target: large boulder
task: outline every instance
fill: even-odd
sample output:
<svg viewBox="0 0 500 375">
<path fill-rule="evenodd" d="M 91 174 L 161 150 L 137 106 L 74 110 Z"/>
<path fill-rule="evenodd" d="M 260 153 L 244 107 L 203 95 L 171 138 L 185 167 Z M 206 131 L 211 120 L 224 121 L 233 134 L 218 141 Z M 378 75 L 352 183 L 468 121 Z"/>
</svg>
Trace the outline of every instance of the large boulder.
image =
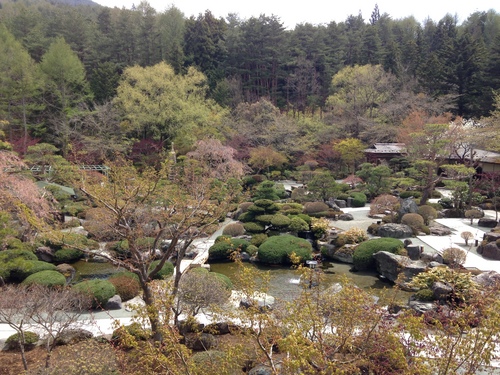
<svg viewBox="0 0 500 375">
<path fill-rule="evenodd" d="M 418 213 L 418 207 L 414 199 L 410 198 L 405 198 L 407 199 L 401 199 L 400 202 L 400 207 L 398 211 L 398 214 L 400 218 L 404 216 L 405 214 L 410 213 Z"/>
<path fill-rule="evenodd" d="M 413 237 L 413 232 L 411 228 L 407 225 L 403 224 L 388 223 L 380 226 L 377 233 L 379 237 L 402 238 Z"/>
<path fill-rule="evenodd" d="M 354 218 L 352 214 L 348 213 L 344 213 L 340 215 L 339 216 L 339 220 L 346 221 L 350 221 L 354 220 Z"/>
<path fill-rule="evenodd" d="M 52 263 L 54 260 L 54 252 L 50 247 L 44 246 L 40 246 L 42 247 L 38 247 L 35 251 L 35 253 L 39 260 L 42 261 Z"/>
<path fill-rule="evenodd" d="M 353 264 L 353 257 L 354 251 L 357 245 L 351 244 L 347 244 L 337 249 L 333 252 L 332 257 L 334 259 L 344 263 Z"/>
<path fill-rule="evenodd" d="M 273 374 L 273 370 L 269 367 L 267 367 L 263 365 L 259 365 L 255 367 L 248 372 L 249 375 L 271 375 Z"/>
<path fill-rule="evenodd" d="M 433 262 L 438 263 L 442 265 L 444 262 L 444 260 L 441 254 L 437 253 L 433 253 L 423 252 L 420 256 L 420 260 L 421 260 L 430 264 L 431 263 Z"/>
<path fill-rule="evenodd" d="M 478 226 L 483 227 L 490 228 L 494 228 L 496 227 L 498 223 L 495 219 L 483 217 L 478 220 Z"/>
<path fill-rule="evenodd" d="M 435 303 L 431 302 L 425 302 L 414 299 L 412 295 L 408 303 L 408 306 L 420 315 L 436 310 L 437 307 Z"/>
<path fill-rule="evenodd" d="M 408 257 L 389 253 L 391 252 L 380 251 L 373 255 L 378 273 L 387 279 L 394 282 L 398 279 L 401 272 L 404 276 L 403 282 L 410 281 L 413 276 L 425 271 L 427 267 L 425 263 L 421 261 L 411 261 Z"/>
<path fill-rule="evenodd" d="M 346 201 L 344 200 L 334 200 L 334 202 L 340 209 L 348 207 L 347 206 Z"/>
<path fill-rule="evenodd" d="M 203 351 L 208 350 L 212 348 L 216 345 L 216 340 L 215 336 L 209 333 L 200 333 L 202 334 L 194 333 L 187 333 L 184 337 L 184 342 L 187 347 L 195 351 Z"/>
<path fill-rule="evenodd" d="M 478 284 L 484 287 L 487 287 L 496 286 L 500 285 L 500 274 L 494 271 L 487 271 L 489 272 L 484 272 L 474 277 L 473 280 Z"/>
<path fill-rule="evenodd" d="M 119 295 L 115 295 L 109 299 L 105 305 L 105 310 L 120 310 L 122 307 L 122 300 L 120 296 Z"/>
<path fill-rule="evenodd" d="M 59 345 L 73 345 L 79 342 L 92 338 L 93 336 L 92 332 L 84 329 L 69 329 L 64 331 L 57 337 L 56 344 Z"/>
<path fill-rule="evenodd" d="M 483 234 L 483 239 L 488 242 L 493 242 L 500 239 L 500 232 L 488 232 Z"/>
<path fill-rule="evenodd" d="M 477 252 L 483 256 L 485 258 L 495 260 L 500 260 L 500 249 L 497 245 L 496 242 L 491 242 L 484 245 L 482 245 L 477 248 Z"/>
<path fill-rule="evenodd" d="M 433 292 L 435 299 L 443 301 L 449 298 L 453 292 L 453 287 L 448 284 L 443 282 L 438 281 L 433 283 L 431 289 Z"/>
<path fill-rule="evenodd" d="M 431 226 L 429 227 L 430 233 L 430 235 L 443 236 L 451 235 L 452 233 L 452 231 L 447 227 L 437 223 L 433 222 Z"/>
<path fill-rule="evenodd" d="M 68 264 L 63 263 L 56 266 L 56 270 L 62 274 L 66 277 L 66 284 L 69 284 L 74 279 L 76 272 L 75 268 Z"/>
</svg>

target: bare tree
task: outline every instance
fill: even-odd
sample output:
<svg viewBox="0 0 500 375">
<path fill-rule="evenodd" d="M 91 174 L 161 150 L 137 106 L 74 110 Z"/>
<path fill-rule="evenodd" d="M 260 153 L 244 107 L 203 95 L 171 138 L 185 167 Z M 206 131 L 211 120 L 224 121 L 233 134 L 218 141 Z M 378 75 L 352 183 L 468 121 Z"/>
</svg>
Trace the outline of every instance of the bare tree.
<svg viewBox="0 0 500 375">
<path fill-rule="evenodd" d="M 35 285 L 29 289 L 31 301 L 31 319 L 38 329 L 42 331 L 45 339 L 45 347 L 46 351 L 45 368 L 49 368 L 52 352 L 60 338 L 70 330 L 74 330 L 80 328 L 88 322 L 81 319 L 82 313 L 87 311 L 91 306 L 90 298 L 84 294 L 76 292 L 68 288 L 60 289 L 49 288 L 41 285 Z"/>
<path fill-rule="evenodd" d="M 19 347 L 21 351 L 21 357 L 24 369 L 28 371 L 28 365 L 25 354 L 25 344 L 26 346 L 25 334 L 31 326 L 32 309 L 31 302 L 32 304 L 31 294 L 28 288 L 22 286 L 12 285 L 6 285 L 1 289 L 0 296 L 0 323 L 9 325 L 17 334 Z"/>
</svg>

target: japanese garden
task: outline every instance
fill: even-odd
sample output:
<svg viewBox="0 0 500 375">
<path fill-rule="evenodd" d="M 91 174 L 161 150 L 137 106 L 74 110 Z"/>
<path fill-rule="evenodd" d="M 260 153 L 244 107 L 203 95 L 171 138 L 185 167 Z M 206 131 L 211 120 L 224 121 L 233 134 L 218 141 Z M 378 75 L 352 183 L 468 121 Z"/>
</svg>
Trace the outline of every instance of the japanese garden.
<svg viewBox="0 0 500 375">
<path fill-rule="evenodd" d="M 500 295 L 500 16 L 495 10 L 476 11 L 460 24 L 451 13 L 439 20 L 394 19 L 376 5 L 369 19 L 350 14 L 345 21 L 319 25 L 304 23 L 286 30 L 278 16 L 262 14 L 245 20 L 234 14 L 218 19 L 208 10 L 200 15 L 185 15 L 173 5 L 159 11 L 144 0 L 131 9 L 103 7 L 91 1 L 0 0 L 0 374 L 167 374 L 171 375 L 416 374 L 433 375 L 499 373 Z"/>
</svg>

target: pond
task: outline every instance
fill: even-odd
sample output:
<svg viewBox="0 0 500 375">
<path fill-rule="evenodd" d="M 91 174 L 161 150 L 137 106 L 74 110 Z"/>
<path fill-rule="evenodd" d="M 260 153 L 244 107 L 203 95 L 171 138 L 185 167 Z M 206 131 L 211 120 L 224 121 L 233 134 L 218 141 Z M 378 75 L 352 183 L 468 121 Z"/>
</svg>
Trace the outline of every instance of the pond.
<svg viewBox="0 0 500 375">
<path fill-rule="evenodd" d="M 396 292 L 395 301 L 400 304 L 407 304 L 409 297 L 412 293 L 394 289 L 392 283 L 380 279 L 375 272 L 350 272 L 352 265 L 343 263 L 331 262 L 323 262 L 319 268 L 319 272 L 323 272 L 321 287 L 328 287 L 340 281 L 345 277 L 351 280 L 355 285 L 369 293 L 378 297 L 386 296 L 392 298 Z M 271 280 L 269 288 L 269 294 L 276 298 L 283 300 L 292 300 L 300 294 L 301 290 L 300 281 L 298 271 L 290 268 L 282 267 L 272 267 L 256 264 L 244 263 L 244 267 L 255 267 L 261 271 L 270 271 L 271 275 Z M 227 276 L 234 281 L 238 268 L 237 264 L 233 263 L 215 263 L 210 265 L 211 271 L 221 273 Z"/>
<path fill-rule="evenodd" d="M 318 268 L 322 275 L 323 280 L 320 286 L 326 288 L 340 281 L 345 277 L 353 281 L 354 284 L 371 294 L 376 296 L 381 297 L 387 289 L 391 289 L 391 293 L 386 293 L 389 297 L 393 297 L 393 292 L 396 293 L 396 302 L 400 304 L 406 304 L 411 293 L 403 291 L 397 291 L 393 289 L 392 283 L 381 280 L 375 272 L 350 272 L 352 265 L 343 263 L 331 262 L 323 262 Z M 244 267 L 255 267 L 261 271 L 271 271 L 271 281 L 269 294 L 278 299 L 285 300 L 292 300 L 300 294 L 301 289 L 298 271 L 290 268 L 277 266 L 271 267 L 258 264 L 244 263 Z M 94 262 L 81 260 L 71 265 L 76 269 L 75 282 L 88 279 L 99 278 L 106 279 L 112 274 L 123 270 L 123 269 L 115 267 L 105 262 Z M 211 271 L 221 273 L 227 276 L 234 281 L 238 268 L 237 264 L 229 262 L 227 263 L 218 263 L 210 264 Z"/>
</svg>

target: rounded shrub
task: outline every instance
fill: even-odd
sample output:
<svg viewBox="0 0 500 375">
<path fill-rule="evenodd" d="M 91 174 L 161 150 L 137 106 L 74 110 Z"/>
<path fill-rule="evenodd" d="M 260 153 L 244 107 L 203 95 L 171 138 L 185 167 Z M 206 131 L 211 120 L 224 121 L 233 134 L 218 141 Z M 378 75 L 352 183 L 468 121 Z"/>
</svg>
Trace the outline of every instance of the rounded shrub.
<svg viewBox="0 0 500 375">
<path fill-rule="evenodd" d="M 109 280 L 114 286 L 117 294 L 121 297 L 122 301 L 126 301 L 131 299 L 139 295 L 141 288 L 138 280 L 138 276 L 130 272 L 120 272 L 110 276 Z"/>
<path fill-rule="evenodd" d="M 231 253 L 238 250 L 241 251 L 245 251 L 250 244 L 247 240 L 236 238 L 228 238 L 227 237 L 215 242 L 209 249 L 209 260 L 214 261 L 225 261 L 230 259 Z M 219 236 L 219 238 L 223 236 Z"/>
<path fill-rule="evenodd" d="M 424 220 L 424 225 L 429 225 L 431 221 L 437 218 L 437 212 L 435 208 L 429 205 L 423 205 L 419 207 L 418 208 L 418 214 L 421 215 Z"/>
<path fill-rule="evenodd" d="M 255 217 L 255 221 L 263 225 L 270 225 L 273 217 L 275 215 L 267 214 L 262 214 L 264 215 L 259 215 Z"/>
<path fill-rule="evenodd" d="M 0 263 L 6 263 L 13 259 L 20 258 L 26 260 L 30 260 L 34 261 L 38 260 L 37 256 L 31 251 L 22 249 L 17 249 L 13 250 L 6 250 L 0 251 Z"/>
<path fill-rule="evenodd" d="M 270 264 L 290 264 L 290 255 L 293 253 L 303 261 L 311 259 L 312 253 L 312 245 L 307 240 L 290 235 L 284 235 L 282 236 L 274 236 L 265 241 L 259 248 L 258 255 L 259 261 Z"/>
<path fill-rule="evenodd" d="M 291 218 L 289 226 L 289 230 L 293 232 L 298 232 L 305 231 L 309 230 L 309 224 L 301 218 L 298 216 L 296 216 Z"/>
<path fill-rule="evenodd" d="M 250 241 L 251 244 L 257 247 L 259 247 L 262 243 L 266 241 L 268 237 L 268 235 L 263 233 L 258 233 L 253 235 Z"/>
<path fill-rule="evenodd" d="M 286 203 L 280 206 L 280 212 L 285 215 L 297 215 L 301 213 L 302 213 L 304 208 L 302 204 L 296 203 Z"/>
<path fill-rule="evenodd" d="M 300 214 L 296 216 L 300 218 L 303 220 L 309 225 L 311 224 L 312 219 L 309 215 L 305 214 Z"/>
<path fill-rule="evenodd" d="M 304 209 L 303 213 L 309 215 L 320 214 L 318 213 L 326 212 L 330 209 L 329 208 L 324 202 L 306 202 L 304 205 Z"/>
<path fill-rule="evenodd" d="M 68 248 L 63 248 L 59 250 L 57 250 L 54 254 L 54 261 L 57 263 L 71 263 L 75 262 L 83 257 L 84 253 L 83 252 L 76 249 Z"/>
<path fill-rule="evenodd" d="M 265 229 L 263 225 L 255 222 L 245 222 L 244 225 L 245 230 L 250 233 L 259 233 L 264 232 Z"/>
<path fill-rule="evenodd" d="M 36 332 L 26 331 L 24 334 L 24 350 L 30 350 L 34 348 L 39 340 L 39 336 Z M 9 350 L 20 350 L 19 340 L 20 342 L 20 333 L 15 333 L 7 338 L 5 342 L 6 346 Z"/>
<path fill-rule="evenodd" d="M 273 214 L 271 221 L 271 225 L 275 228 L 282 230 L 288 228 L 291 222 L 290 218 L 282 214 L 275 214 L 274 216 Z"/>
<path fill-rule="evenodd" d="M 413 190 L 411 191 L 401 191 L 399 195 L 401 199 L 406 199 L 411 197 L 416 198 L 420 198 L 422 194 L 422 193 L 418 191 Z"/>
<path fill-rule="evenodd" d="M 83 293 L 87 295 L 91 298 L 92 302 L 92 307 L 95 308 L 102 307 L 106 304 L 108 300 L 116 294 L 116 290 L 114 286 L 110 281 L 107 280 L 95 279 L 80 282 L 72 287 L 77 291 Z"/>
<path fill-rule="evenodd" d="M 227 235 L 233 237 L 241 236 L 246 232 L 242 223 L 236 222 L 238 223 L 231 223 L 224 227 L 223 231 L 223 235 Z"/>
<path fill-rule="evenodd" d="M 134 322 L 129 325 L 125 326 L 121 326 L 112 332 L 111 341 L 124 349 L 131 349 L 137 345 L 137 341 L 143 341 L 147 340 L 150 336 L 150 331 L 144 329 L 141 324 L 137 322 Z"/>
<path fill-rule="evenodd" d="M 353 264 L 355 268 L 360 271 L 366 270 L 373 269 L 375 265 L 373 254 L 380 251 L 386 251 L 395 254 L 404 247 L 403 242 L 397 239 L 391 238 L 381 238 L 377 239 L 374 239 L 363 242 L 357 246 L 354 252 L 353 257 Z"/>
<path fill-rule="evenodd" d="M 247 212 L 248 208 L 253 205 L 253 202 L 244 202 L 240 203 L 239 207 L 238 207 L 241 211 L 243 213 Z"/>
<path fill-rule="evenodd" d="M 442 254 L 443 262 L 451 267 L 456 267 L 461 265 L 466 262 L 466 257 L 467 255 L 465 251 L 459 248 L 452 247 L 445 249 Z"/>
<path fill-rule="evenodd" d="M 350 194 L 353 199 L 352 204 L 353 207 L 364 207 L 367 201 L 367 197 L 364 193 L 356 192 Z"/>
<path fill-rule="evenodd" d="M 228 290 L 232 290 L 233 286 L 233 284 L 229 277 L 223 274 L 215 272 L 209 272 L 209 275 L 215 277 L 221 281 Z"/>
<path fill-rule="evenodd" d="M 33 284 L 41 285 L 49 287 L 64 286 L 66 283 L 66 279 L 64 275 L 57 271 L 49 270 L 44 270 L 46 271 L 41 271 L 33 274 L 27 277 L 21 284 L 28 285 L 35 285 Z"/>
<path fill-rule="evenodd" d="M 425 224 L 424 222 L 424 218 L 420 215 L 416 213 L 408 213 L 403 215 L 401 219 L 401 224 L 404 224 L 409 226 L 412 230 L 414 234 L 418 234 L 421 231 Z"/>
<path fill-rule="evenodd" d="M 158 273 L 153 276 L 153 279 L 159 280 L 166 279 L 173 275 L 174 271 L 174 266 L 171 262 L 167 261 L 166 261 L 163 266 Z M 150 264 L 149 271 L 152 271 L 160 262 L 160 260 L 155 260 L 157 261 L 154 261 Z"/>
<path fill-rule="evenodd" d="M 372 235 L 377 235 L 380 227 L 380 225 L 376 223 L 371 223 L 367 229 L 367 232 Z"/>
<path fill-rule="evenodd" d="M 22 258 L 17 258 L 6 264 L 10 271 L 10 275 L 9 279 L 16 281 L 21 281 L 32 275 L 42 271 L 56 271 L 56 266 L 53 264 L 37 260 L 26 260 Z"/>
<path fill-rule="evenodd" d="M 252 256 L 256 255 L 258 251 L 258 247 L 255 245 L 252 244 L 247 247 L 246 252 L 251 256 Z"/>
</svg>

